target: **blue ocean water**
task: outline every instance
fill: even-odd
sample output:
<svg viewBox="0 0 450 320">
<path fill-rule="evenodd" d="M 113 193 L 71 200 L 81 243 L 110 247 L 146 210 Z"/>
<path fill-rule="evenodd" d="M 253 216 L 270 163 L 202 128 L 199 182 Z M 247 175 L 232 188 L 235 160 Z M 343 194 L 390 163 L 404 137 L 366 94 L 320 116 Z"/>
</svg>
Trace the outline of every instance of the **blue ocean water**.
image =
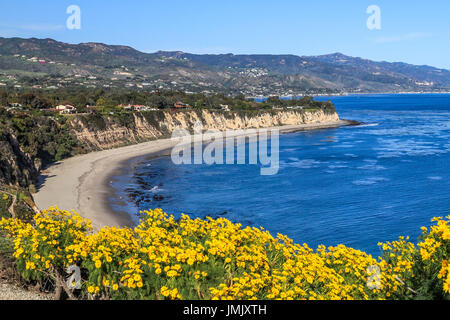
<svg viewBox="0 0 450 320">
<path fill-rule="evenodd" d="M 167 157 L 141 161 L 134 166 L 133 173 L 116 180 L 116 186 L 135 211 L 158 207 L 177 216 L 182 212 L 194 217 L 219 216 L 250 226 L 261 226 L 270 231 L 275 237 L 277 233 L 285 234 L 298 243 L 305 243 L 314 248 L 319 244 L 330 245 L 344 244 L 377 256 L 380 252 L 377 243 L 381 241 L 392 241 L 403 235 L 410 235 L 414 241 L 420 235 L 420 226 L 428 226 L 432 217 L 450 215 L 450 95 L 412 95 L 366 95 L 335 97 L 321 97 L 317 100 L 330 100 L 335 104 L 341 118 L 362 121 L 364 125 L 285 134 L 280 135 L 280 168 L 278 174 L 271 176 L 260 176 L 260 167 L 256 165 L 176 165 Z"/>
</svg>

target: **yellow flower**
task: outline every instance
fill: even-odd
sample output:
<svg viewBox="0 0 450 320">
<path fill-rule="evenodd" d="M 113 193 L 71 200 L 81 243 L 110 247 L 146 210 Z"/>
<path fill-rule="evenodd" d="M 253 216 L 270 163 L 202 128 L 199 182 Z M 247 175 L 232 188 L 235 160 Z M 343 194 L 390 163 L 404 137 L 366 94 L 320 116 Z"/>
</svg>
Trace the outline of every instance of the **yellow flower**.
<svg viewBox="0 0 450 320">
<path fill-rule="evenodd" d="M 141 281 L 141 279 L 142 279 L 140 275 L 136 274 L 135 276 L 134 274 L 134 281 L 137 282 Z"/>
<path fill-rule="evenodd" d="M 168 297 L 170 294 L 170 290 L 165 286 L 163 286 L 160 291 L 161 293 L 164 297 Z"/>
<path fill-rule="evenodd" d="M 175 270 L 171 270 L 167 272 L 167 276 L 170 277 L 174 277 L 178 275 L 178 274 Z"/>
</svg>

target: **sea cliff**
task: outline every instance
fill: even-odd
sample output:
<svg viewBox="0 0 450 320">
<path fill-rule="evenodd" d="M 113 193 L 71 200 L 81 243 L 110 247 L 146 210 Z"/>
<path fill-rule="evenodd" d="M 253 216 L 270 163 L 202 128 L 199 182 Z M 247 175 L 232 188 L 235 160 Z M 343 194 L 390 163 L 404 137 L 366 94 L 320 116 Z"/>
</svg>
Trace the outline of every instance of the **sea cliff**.
<svg viewBox="0 0 450 320">
<path fill-rule="evenodd" d="M 339 117 L 335 110 L 330 111 L 321 109 L 266 111 L 250 112 L 246 111 L 232 112 L 211 111 L 206 110 L 177 112 L 163 111 L 157 111 L 149 113 L 137 113 L 129 114 L 124 118 L 119 119 L 115 116 L 105 116 L 101 117 L 97 115 L 75 117 L 71 122 L 72 132 L 84 147 L 93 150 L 101 150 L 167 137 L 177 128 L 185 128 L 191 130 L 197 121 L 201 122 L 204 130 L 213 129 L 223 130 L 232 129 L 238 129 L 261 128 L 288 125 L 294 125 L 332 122 L 339 121 Z"/>
</svg>

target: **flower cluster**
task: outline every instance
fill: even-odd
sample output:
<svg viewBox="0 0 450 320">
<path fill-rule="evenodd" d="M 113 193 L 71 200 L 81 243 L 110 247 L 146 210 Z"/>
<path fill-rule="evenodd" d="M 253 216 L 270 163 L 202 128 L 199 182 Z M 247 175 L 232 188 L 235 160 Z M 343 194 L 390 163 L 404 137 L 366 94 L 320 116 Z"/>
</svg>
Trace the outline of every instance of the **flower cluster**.
<svg viewBox="0 0 450 320">
<path fill-rule="evenodd" d="M 177 220 L 158 209 L 143 212 L 140 224 L 134 228 L 105 227 L 93 234 L 90 222 L 76 214 L 51 208 L 36 215 L 34 225 L 15 219 L 3 219 L 0 223 L 0 229 L 6 230 L 14 243 L 14 256 L 20 269 L 26 278 L 40 279 L 52 268 L 63 269 L 71 265 L 78 265 L 83 271 L 83 294 L 89 298 L 138 299 L 354 299 L 409 299 L 425 294 L 423 288 L 424 278 L 436 282 L 432 297 L 450 298 L 450 227 L 448 219 L 437 218 L 430 230 L 424 228 L 422 238 L 416 246 L 403 237 L 397 241 L 381 244 L 383 256 L 377 259 L 361 251 L 341 245 L 331 247 L 319 246 L 315 251 L 305 244 L 299 245 L 287 237 L 279 234 L 275 237 L 262 228 L 243 227 L 222 218 L 192 219 L 184 214 Z"/>
<path fill-rule="evenodd" d="M 426 228 L 422 228 L 422 240 L 418 245 L 420 248 L 420 254 L 422 258 L 421 272 L 434 273 L 437 265 L 439 269 L 437 277 L 440 281 L 439 286 L 442 285 L 444 293 L 443 297 L 449 298 L 450 294 L 450 268 L 449 263 L 450 241 L 450 216 L 448 216 L 446 220 L 441 217 L 433 218 L 436 225 L 431 226 L 429 232 Z"/>
<path fill-rule="evenodd" d="M 6 230 L 13 240 L 15 253 L 13 255 L 16 259 L 16 263 L 19 270 L 26 279 L 41 279 L 45 272 L 53 268 L 63 267 L 69 265 L 69 261 L 66 257 L 66 248 L 71 244 L 79 242 L 83 242 L 86 233 L 92 229 L 91 223 L 74 212 L 63 211 L 53 207 L 48 210 L 44 210 L 34 216 L 34 224 L 26 223 L 18 219 L 2 219 L 0 222 L 0 228 Z"/>
</svg>

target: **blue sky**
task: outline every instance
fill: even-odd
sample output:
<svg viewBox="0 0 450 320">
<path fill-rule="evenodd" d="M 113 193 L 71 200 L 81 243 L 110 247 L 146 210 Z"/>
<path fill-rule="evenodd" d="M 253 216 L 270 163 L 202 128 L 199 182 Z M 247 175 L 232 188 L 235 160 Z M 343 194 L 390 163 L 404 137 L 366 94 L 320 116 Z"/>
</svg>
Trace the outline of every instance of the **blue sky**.
<svg viewBox="0 0 450 320">
<path fill-rule="evenodd" d="M 378 0 L 298 0 L 294 1 L 280 0 L 220 0 L 128 0 L 48 0 L 44 1 L 17 0 L 0 2 L 0 37 L 51 38 L 69 43 L 92 42 L 128 45 L 145 52 L 153 52 L 159 50 L 178 50 L 195 53 L 277 54 L 316 55 L 337 52 L 379 61 L 401 61 L 420 65 L 425 64 L 450 69 L 450 0 L 409 1 L 401 0 L 390 1 Z M 74 4 L 81 8 L 81 30 L 68 30 L 65 22 L 69 16 L 66 12 L 67 7 Z M 378 5 L 381 10 L 381 30 L 369 30 L 365 24 L 370 15 L 365 12 L 369 5 Z"/>
</svg>

